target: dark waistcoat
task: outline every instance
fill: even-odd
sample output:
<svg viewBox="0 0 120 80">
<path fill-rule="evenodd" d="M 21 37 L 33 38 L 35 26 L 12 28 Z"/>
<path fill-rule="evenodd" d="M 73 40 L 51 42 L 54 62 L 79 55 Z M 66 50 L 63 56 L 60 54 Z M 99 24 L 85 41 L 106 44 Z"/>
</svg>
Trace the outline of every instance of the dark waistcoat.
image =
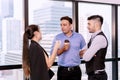
<svg viewBox="0 0 120 80">
<path fill-rule="evenodd" d="M 86 71 L 87 73 L 94 72 L 96 70 L 100 70 L 105 68 L 105 61 L 104 63 L 107 50 L 108 44 L 107 42 L 107 46 L 104 48 L 102 48 L 96 52 L 95 56 L 96 54 L 96 56 L 93 57 L 90 61 L 86 62 Z M 107 39 L 103 32 L 98 33 L 96 36 L 99 35 L 103 35 L 106 39 L 107 41 Z M 89 48 L 91 44 L 93 39 L 91 41 L 91 38 L 88 44 L 88 48 Z"/>
</svg>

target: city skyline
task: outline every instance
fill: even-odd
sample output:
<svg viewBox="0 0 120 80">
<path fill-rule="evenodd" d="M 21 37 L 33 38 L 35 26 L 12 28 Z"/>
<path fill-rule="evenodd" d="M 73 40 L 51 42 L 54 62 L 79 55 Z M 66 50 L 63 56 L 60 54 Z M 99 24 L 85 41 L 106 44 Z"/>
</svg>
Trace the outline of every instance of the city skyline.
<svg viewBox="0 0 120 80">
<path fill-rule="evenodd" d="M 41 32 L 42 30 L 42 36 L 43 34 L 42 38 L 43 37 L 41 42 L 40 43 L 46 50 L 49 54 L 50 52 L 50 50 L 53 39 L 56 34 L 61 32 L 60 25 L 60 18 L 63 16 L 68 16 L 72 17 L 72 8 L 70 7 L 66 7 L 64 2 L 53 2 L 55 3 L 50 2 L 52 3 L 42 8 L 37 9 L 39 8 L 33 10 L 33 19 L 30 19 L 29 22 L 33 22 L 34 24 L 38 24 L 40 27 Z M 29 16 L 31 17 L 30 13 Z M 65 12 L 63 13 L 60 12 Z"/>
<path fill-rule="evenodd" d="M 0 27 L 1 25 L 0 29 L 0 66 L 7 65 L 5 66 L 12 65 L 17 65 L 22 64 L 22 41 L 24 29 L 24 16 L 23 18 L 24 6 L 23 1 L 19 0 L 9 0 L 5 5 L 9 5 L 8 4 L 9 1 L 13 2 L 11 10 L 13 10 L 13 12 L 11 11 L 9 11 L 10 7 L 10 5 L 8 9 L 8 6 L 4 8 L 3 9 L 8 10 L 7 13 L 6 15 L 5 13 L 3 18 L 1 12 L 1 11 L 5 11 L 1 9 L 1 1 L 3 0 L 0 0 Z M 61 32 L 60 27 L 60 22 L 59 20 L 61 16 L 67 15 L 71 17 L 72 17 L 72 2 L 61 2 L 55 3 L 58 1 L 54 1 L 46 2 L 50 0 L 42 0 L 39 2 L 36 0 L 29 0 L 29 11 L 29 24 L 38 24 L 40 27 L 42 32 L 43 38 L 43 39 L 40 43 L 47 51 L 49 53 L 51 45 L 53 39 L 56 34 Z M 101 7 L 101 6 L 105 6 L 100 4 L 94 4 L 95 6 L 85 3 L 87 5 L 81 5 L 77 7 L 80 9 L 81 9 L 77 17 L 79 18 L 79 23 L 78 21 L 79 27 L 78 25 L 79 30 L 78 31 L 83 34 L 86 38 L 87 40 L 89 35 L 88 35 L 86 19 L 88 16 L 92 14 L 91 12 L 95 13 L 104 14 L 105 22 L 106 23 L 102 26 L 106 28 L 104 29 L 103 29 L 109 38 L 108 38 L 112 43 L 112 31 L 111 23 L 112 18 L 111 11 L 111 5 L 109 8 L 109 9 L 105 7 Z M 18 70 L 9 70 L 5 72 L 4 70 L 2 71 L 0 71 L 0 80 L 23 80 L 23 71 L 18 69 Z M 106 70 L 108 73 L 109 80 L 112 80 L 112 61 L 108 62 L 106 62 L 106 66 L 107 68 Z M 87 80 L 87 77 L 85 73 L 85 66 L 84 64 L 80 64 L 83 76 L 82 74 L 82 76 L 83 80 Z M 111 55 L 106 58 L 112 58 L 112 46 L 110 42 L 110 46 L 111 45 L 109 50 L 110 54 Z M 53 66 L 52 68 L 55 72 L 56 73 L 57 71 L 57 67 L 59 66 Z M 118 32 L 119 34 L 120 27 L 120 23 L 118 23 Z M 56 80 L 56 76 L 57 78 L 56 74 L 52 80 Z M 120 16 L 118 15 L 118 21 L 120 21 Z M 118 36 L 118 43 L 120 40 L 120 36 Z M 120 7 L 118 8 L 119 14 L 120 12 Z M 118 44 L 118 48 L 120 49 L 120 44 Z M 100 5 L 100 7 L 101 8 L 98 8 L 96 7 Z M 106 12 L 109 13 L 111 14 L 106 14 Z M 106 6 L 110 6 L 109 5 L 105 5 Z M 120 58 L 120 54 L 118 54 L 119 56 Z M 93 7 L 95 8 L 90 8 Z"/>
<path fill-rule="evenodd" d="M 21 55 L 22 50 L 21 52 L 22 48 L 22 35 L 21 35 L 23 31 L 22 26 L 21 18 L 18 19 L 18 15 L 16 18 L 16 11 L 13 11 L 17 8 L 13 9 L 15 8 L 12 8 L 18 5 L 14 4 L 15 2 L 15 0 L 0 0 L 0 25 L 1 26 L 0 29 L 0 65 L 13 64 L 15 64 L 16 62 L 13 61 L 18 61 L 17 63 L 21 63 L 22 62 L 21 60 L 17 60 L 18 59 L 22 59 L 22 53 Z M 14 60 L 12 59 L 15 58 L 10 56 L 12 55 L 16 55 L 15 59 L 16 57 L 16 60 Z M 18 54 L 19 56 L 18 58 L 17 56 Z M 13 51 L 15 52 L 12 52 Z"/>
</svg>

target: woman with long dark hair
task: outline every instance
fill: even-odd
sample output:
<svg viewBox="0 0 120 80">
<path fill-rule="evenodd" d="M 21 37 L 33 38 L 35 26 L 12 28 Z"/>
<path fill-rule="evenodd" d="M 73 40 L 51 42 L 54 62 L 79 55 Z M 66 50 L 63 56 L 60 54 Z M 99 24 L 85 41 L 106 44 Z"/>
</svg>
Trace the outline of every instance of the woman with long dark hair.
<svg viewBox="0 0 120 80">
<path fill-rule="evenodd" d="M 39 42 L 42 38 L 41 31 L 40 33 L 39 27 L 40 26 L 36 25 L 32 24 L 34 25 L 30 25 L 26 28 L 23 39 L 23 65 L 22 65 L 24 73 L 26 78 L 30 78 L 30 80 L 50 80 L 50 78 L 48 72 L 49 69 L 52 65 L 54 61 L 57 54 L 57 51 L 59 47 L 60 43 L 59 41 L 56 42 L 53 52 L 53 53 L 48 59 L 48 54 L 47 56 L 46 52 L 39 43 Z"/>
</svg>

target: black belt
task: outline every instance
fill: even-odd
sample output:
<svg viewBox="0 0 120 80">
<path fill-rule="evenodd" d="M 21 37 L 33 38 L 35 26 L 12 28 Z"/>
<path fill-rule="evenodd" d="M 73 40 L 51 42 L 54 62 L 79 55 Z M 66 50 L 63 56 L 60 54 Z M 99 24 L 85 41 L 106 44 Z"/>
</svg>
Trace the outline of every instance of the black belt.
<svg viewBox="0 0 120 80">
<path fill-rule="evenodd" d="M 79 66 L 75 66 L 69 67 L 60 66 L 57 68 L 62 69 L 64 69 L 68 71 L 72 71 L 77 69 L 81 69 L 80 68 Z"/>
</svg>

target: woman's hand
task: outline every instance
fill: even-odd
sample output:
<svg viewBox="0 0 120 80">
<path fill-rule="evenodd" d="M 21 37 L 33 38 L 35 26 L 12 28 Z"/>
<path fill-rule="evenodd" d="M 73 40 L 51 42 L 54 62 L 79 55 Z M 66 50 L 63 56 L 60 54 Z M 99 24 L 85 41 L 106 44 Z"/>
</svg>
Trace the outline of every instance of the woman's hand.
<svg viewBox="0 0 120 80">
<path fill-rule="evenodd" d="M 61 41 L 59 40 L 57 40 L 54 46 L 57 50 L 58 49 L 60 48 Z"/>
</svg>

